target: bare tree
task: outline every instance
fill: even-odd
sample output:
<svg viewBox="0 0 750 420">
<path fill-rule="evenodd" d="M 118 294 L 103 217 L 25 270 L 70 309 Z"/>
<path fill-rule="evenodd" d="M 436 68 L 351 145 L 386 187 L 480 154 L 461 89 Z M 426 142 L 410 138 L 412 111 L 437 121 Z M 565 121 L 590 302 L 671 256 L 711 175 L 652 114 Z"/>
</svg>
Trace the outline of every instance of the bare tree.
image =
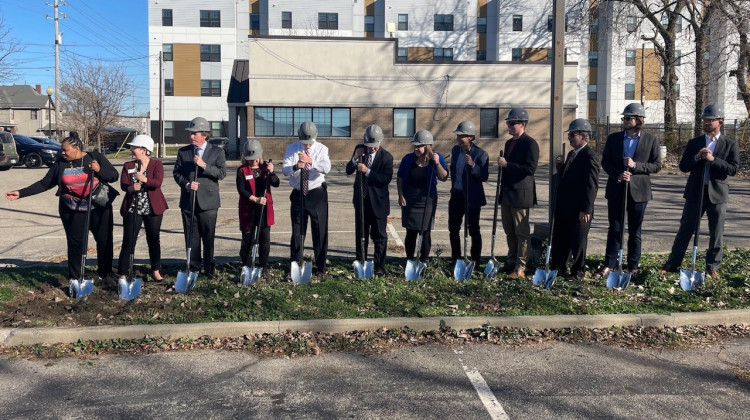
<svg viewBox="0 0 750 420">
<path fill-rule="evenodd" d="M 0 15 L 0 83 L 11 81 L 15 78 L 16 74 L 14 70 L 15 63 L 12 59 L 13 54 L 20 52 L 24 49 L 19 44 L 18 40 L 10 36 L 10 30 L 6 27 L 4 18 Z"/>
<path fill-rule="evenodd" d="M 738 90 L 748 112 L 750 115 L 750 86 L 747 85 L 750 80 L 750 4 L 729 0 L 715 0 L 715 5 L 719 8 L 724 19 L 729 22 L 729 29 L 730 37 L 736 38 L 736 44 L 731 52 L 736 55 L 736 68 L 730 70 L 730 74 L 736 76 L 738 86 Z"/>
<path fill-rule="evenodd" d="M 63 69 L 63 83 L 61 87 L 63 110 L 69 120 L 67 125 L 72 125 L 84 128 L 84 137 L 89 141 L 96 141 L 97 148 L 100 152 L 102 140 L 106 133 L 106 127 L 114 125 L 116 119 L 125 108 L 125 99 L 132 91 L 134 84 L 121 65 L 108 66 L 99 61 L 82 62 L 70 60 Z"/>
<path fill-rule="evenodd" d="M 694 123 L 694 135 L 699 136 L 702 132 L 701 118 L 702 112 L 706 105 L 710 78 L 710 73 L 707 62 L 704 58 L 709 51 L 709 25 L 716 8 L 711 0 L 694 0 L 686 3 L 684 20 L 686 20 L 693 30 L 695 38 L 695 82 Z"/>
</svg>

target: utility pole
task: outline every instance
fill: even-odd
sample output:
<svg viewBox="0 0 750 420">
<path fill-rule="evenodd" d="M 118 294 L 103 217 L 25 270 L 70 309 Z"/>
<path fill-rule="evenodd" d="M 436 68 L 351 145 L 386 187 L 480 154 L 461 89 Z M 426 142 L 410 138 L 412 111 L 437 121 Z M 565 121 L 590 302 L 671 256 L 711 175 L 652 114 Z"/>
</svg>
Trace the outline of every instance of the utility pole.
<svg viewBox="0 0 750 420">
<path fill-rule="evenodd" d="M 163 51 L 160 51 L 159 56 L 159 146 L 159 158 L 166 158 L 166 145 L 164 133 L 164 110 L 163 112 L 164 104 L 164 70 Z"/>
<path fill-rule="evenodd" d="M 550 204 L 552 201 L 556 183 L 556 176 L 557 172 L 555 162 L 555 158 L 563 143 L 563 108 L 564 78 L 565 40 L 564 24 L 565 20 L 565 2 L 562 0 L 553 0 L 553 20 L 554 26 L 552 34 L 552 42 L 553 54 L 551 66 L 550 113 L 550 135 L 549 166 Z M 548 220 L 552 220 L 554 209 L 550 206 Z"/>
<path fill-rule="evenodd" d="M 53 15 L 54 25 L 54 44 L 55 66 L 55 86 L 54 90 L 55 100 L 55 124 L 56 128 L 55 132 L 59 139 L 59 130 L 61 115 L 59 111 L 60 109 L 60 87 L 59 80 L 60 76 L 59 55 L 59 47 L 62 42 L 62 33 L 59 32 L 59 7 L 58 0 L 54 0 L 53 4 L 46 3 L 48 6 L 52 6 L 54 11 Z M 62 0 L 62 5 L 66 4 L 64 0 Z M 46 16 L 48 20 L 51 17 Z"/>
</svg>

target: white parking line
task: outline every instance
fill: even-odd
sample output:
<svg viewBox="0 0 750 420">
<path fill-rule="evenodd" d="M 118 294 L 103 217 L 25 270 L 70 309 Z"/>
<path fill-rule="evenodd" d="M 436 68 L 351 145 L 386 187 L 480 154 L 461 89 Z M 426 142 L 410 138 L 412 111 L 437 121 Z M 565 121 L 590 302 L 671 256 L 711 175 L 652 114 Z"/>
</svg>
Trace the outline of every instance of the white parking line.
<svg viewBox="0 0 750 420">
<path fill-rule="evenodd" d="M 459 356 L 458 359 L 479 397 L 492 419 L 509 420 L 509 417 L 499 402 L 494 395 L 484 379 L 476 369 L 470 370 L 468 366 L 464 364 L 463 360 Z M 453 348 L 454 354 L 459 355 L 464 352 L 454 349 Z"/>
<path fill-rule="evenodd" d="M 404 244 L 400 238 L 395 228 L 392 224 L 392 223 L 388 222 L 387 225 L 388 230 L 391 235 L 395 241 L 397 245 L 402 246 L 400 247 L 405 248 Z"/>
</svg>

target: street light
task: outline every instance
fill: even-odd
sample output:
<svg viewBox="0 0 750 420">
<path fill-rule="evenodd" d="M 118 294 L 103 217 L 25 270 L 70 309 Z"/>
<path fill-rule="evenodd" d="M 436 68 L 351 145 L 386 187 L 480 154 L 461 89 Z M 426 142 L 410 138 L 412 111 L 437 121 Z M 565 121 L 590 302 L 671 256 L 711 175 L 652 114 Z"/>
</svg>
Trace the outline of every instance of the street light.
<svg viewBox="0 0 750 420">
<path fill-rule="evenodd" d="M 50 86 L 46 87 L 46 92 L 48 96 L 48 138 L 52 138 L 51 114 L 51 98 L 54 92 L 54 89 Z"/>
</svg>

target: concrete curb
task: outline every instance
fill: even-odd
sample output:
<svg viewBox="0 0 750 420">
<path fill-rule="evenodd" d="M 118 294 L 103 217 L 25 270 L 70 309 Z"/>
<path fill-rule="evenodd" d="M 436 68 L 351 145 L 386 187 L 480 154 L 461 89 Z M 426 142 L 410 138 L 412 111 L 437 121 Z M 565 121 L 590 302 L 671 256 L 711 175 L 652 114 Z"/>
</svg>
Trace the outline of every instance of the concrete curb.
<svg viewBox="0 0 750 420">
<path fill-rule="evenodd" d="M 572 315 L 500 317 L 459 317 L 344 319 L 293 321 L 227 322 L 192 324 L 177 324 L 56 328 L 0 329 L 0 346 L 6 347 L 22 345 L 65 343 L 74 343 L 80 340 L 140 339 L 146 336 L 171 338 L 208 336 L 217 337 L 233 337 L 256 333 L 275 333 L 289 330 L 293 331 L 331 333 L 384 328 L 393 329 L 407 326 L 416 331 L 429 331 L 439 329 L 441 320 L 454 329 L 469 329 L 488 325 L 540 330 L 582 327 L 587 328 L 606 328 L 614 326 L 667 326 L 672 327 L 692 325 L 714 326 L 719 325 L 750 324 L 750 310 L 743 309 L 695 313 L 652 314 Z"/>
</svg>

